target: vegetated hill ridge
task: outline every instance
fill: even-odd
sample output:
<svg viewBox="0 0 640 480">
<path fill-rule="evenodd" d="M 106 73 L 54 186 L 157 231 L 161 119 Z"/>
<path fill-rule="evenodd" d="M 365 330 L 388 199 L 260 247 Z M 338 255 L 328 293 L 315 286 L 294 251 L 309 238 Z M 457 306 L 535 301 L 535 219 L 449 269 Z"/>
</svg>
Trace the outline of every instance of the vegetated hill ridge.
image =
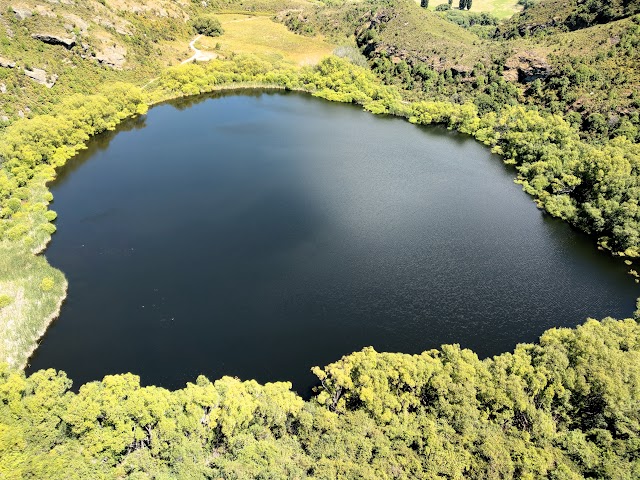
<svg viewBox="0 0 640 480">
<path fill-rule="evenodd" d="M 417 60 L 428 65 L 436 71 L 440 72 L 449 69 L 459 72 L 470 72 L 477 63 L 490 61 L 490 55 L 493 48 L 491 42 L 483 40 L 473 33 L 445 20 L 431 11 L 417 7 L 411 0 L 401 0 L 372 11 L 361 19 L 361 25 L 355 30 L 359 45 L 364 46 L 365 52 L 369 57 L 381 54 L 391 57 L 395 64 L 400 60 Z"/>
<path fill-rule="evenodd" d="M 538 32 L 552 30 L 576 30 L 628 17 L 640 12 L 640 0 L 540 0 L 527 3 L 525 9 L 520 13 L 515 15 L 500 28 L 501 34 L 508 37 L 518 35 L 522 36 L 534 34 Z"/>
</svg>

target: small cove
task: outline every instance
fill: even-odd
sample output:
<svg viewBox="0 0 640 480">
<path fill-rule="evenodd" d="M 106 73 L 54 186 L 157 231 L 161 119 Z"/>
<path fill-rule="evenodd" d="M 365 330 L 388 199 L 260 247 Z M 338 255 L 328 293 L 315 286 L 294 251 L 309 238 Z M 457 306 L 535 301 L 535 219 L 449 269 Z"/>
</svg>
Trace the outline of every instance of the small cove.
<svg viewBox="0 0 640 480">
<path fill-rule="evenodd" d="M 296 93 L 242 92 L 177 101 L 153 108 L 146 117 L 127 122 L 120 130 L 93 138 L 87 150 L 67 164 L 52 187 L 58 230 L 46 254 L 51 263 L 66 273 L 71 287 L 60 318 L 53 324 L 30 362 L 30 370 L 50 367 L 65 370 L 77 384 L 128 371 L 141 375 L 143 383 L 178 388 L 202 373 L 213 379 L 225 375 L 261 381 L 292 381 L 295 389 L 304 394 L 314 382 L 309 367 L 323 365 L 370 344 L 380 351 L 416 353 L 447 343 L 459 343 L 485 357 L 511 350 L 518 342 L 533 341 L 547 328 L 580 324 L 587 317 L 630 316 L 639 292 L 621 261 L 597 251 L 590 239 L 536 209 L 531 198 L 512 182 L 514 173 L 484 146 L 467 137 L 435 127 L 416 127 L 400 119 L 373 116 L 352 105 L 335 104 Z"/>
</svg>

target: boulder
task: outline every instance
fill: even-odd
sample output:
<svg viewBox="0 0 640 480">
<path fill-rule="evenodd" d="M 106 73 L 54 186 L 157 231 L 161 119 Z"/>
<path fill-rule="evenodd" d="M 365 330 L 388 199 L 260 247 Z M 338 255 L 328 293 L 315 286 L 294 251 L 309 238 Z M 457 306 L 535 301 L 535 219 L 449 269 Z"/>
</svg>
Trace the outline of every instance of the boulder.
<svg viewBox="0 0 640 480">
<path fill-rule="evenodd" d="M 52 88 L 55 84 L 58 78 L 55 74 L 48 76 L 45 70 L 35 68 L 31 70 L 25 69 L 24 72 L 26 76 L 32 79 L 38 83 L 47 87 L 48 88 Z"/>
<path fill-rule="evenodd" d="M 35 33 L 30 36 L 35 39 L 51 45 L 61 45 L 68 49 L 73 48 L 76 44 L 76 40 L 75 36 L 68 38 L 52 34 L 46 33 Z"/>
<path fill-rule="evenodd" d="M 3 57 L 0 57 L 0 67 L 6 68 L 10 68 L 11 69 L 16 67 L 16 63 L 10 60 Z"/>
<path fill-rule="evenodd" d="M 6 84 L 2 83 L 0 83 L 0 94 L 4 94 L 8 91 L 7 90 Z"/>
<path fill-rule="evenodd" d="M 32 16 L 33 14 L 32 10 L 29 9 L 23 6 L 12 6 L 11 8 L 13 12 L 17 19 L 22 21 L 23 20 Z"/>
<path fill-rule="evenodd" d="M 64 26 L 67 30 L 72 31 L 76 28 L 83 34 L 85 34 L 89 27 L 89 23 L 84 20 L 80 17 L 76 15 L 72 14 L 65 14 L 64 18 L 66 21 Z"/>
<path fill-rule="evenodd" d="M 56 18 L 57 15 L 49 8 L 45 6 L 41 5 L 37 5 L 35 8 L 35 12 L 39 15 L 43 17 Z"/>
<path fill-rule="evenodd" d="M 101 50 L 95 53 L 95 59 L 100 63 L 115 69 L 121 69 L 126 61 L 126 50 L 123 46 L 117 45 L 110 45 L 106 46 Z"/>
</svg>

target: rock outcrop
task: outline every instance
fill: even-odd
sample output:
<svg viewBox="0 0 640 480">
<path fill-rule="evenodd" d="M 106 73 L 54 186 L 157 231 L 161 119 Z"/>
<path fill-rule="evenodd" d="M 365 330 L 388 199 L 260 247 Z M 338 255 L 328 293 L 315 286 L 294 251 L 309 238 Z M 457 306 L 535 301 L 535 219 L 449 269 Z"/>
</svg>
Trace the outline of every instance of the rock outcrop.
<svg viewBox="0 0 640 480">
<path fill-rule="evenodd" d="M 551 65 L 547 62 L 546 58 L 532 52 L 519 52 L 508 59 L 505 63 L 503 77 L 508 81 L 524 83 L 530 83 L 538 79 L 544 79 L 551 75 L 553 69 Z"/>
<path fill-rule="evenodd" d="M 59 45 L 63 46 L 68 49 L 73 48 L 76 44 L 76 40 L 75 36 L 68 38 L 48 33 L 35 33 L 30 36 L 35 39 L 51 45 Z"/>
<path fill-rule="evenodd" d="M 110 67 L 116 69 L 121 69 L 126 61 L 126 50 L 123 46 L 117 45 L 110 45 L 106 46 L 101 50 L 96 52 L 94 56 L 97 61 L 102 64 Z"/>
<path fill-rule="evenodd" d="M 10 60 L 3 57 L 0 57 L 0 67 L 12 69 L 16 67 L 16 63 Z"/>
<path fill-rule="evenodd" d="M 52 18 L 56 18 L 56 14 L 49 8 L 45 6 L 41 5 L 37 5 L 35 8 L 35 11 L 39 16 Z"/>
<path fill-rule="evenodd" d="M 76 15 L 72 14 L 66 14 L 63 16 L 65 21 L 64 27 L 69 31 L 73 31 L 74 29 L 78 29 L 81 34 L 86 34 L 90 24 L 80 17 Z"/>
<path fill-rule="evenodd" d="M 26 7 L 22 6 L 12 6 L 11 9 L 18 20 L 22 21 L 23 20 L 32 16 L 33 15 L 33 11 Z"/>
<path fill-rule="evenodd" d="M 31 70 L 25 69 L 24 72 L 26 76 L 32 79 L 38 83 L 47 87 L 48 88 L 52 88 L 55 84 L 58 78 L 58 76 L 54 74 L 48 76 L 46 71 L 42 69 L 35 68 Z"/>
</svg>

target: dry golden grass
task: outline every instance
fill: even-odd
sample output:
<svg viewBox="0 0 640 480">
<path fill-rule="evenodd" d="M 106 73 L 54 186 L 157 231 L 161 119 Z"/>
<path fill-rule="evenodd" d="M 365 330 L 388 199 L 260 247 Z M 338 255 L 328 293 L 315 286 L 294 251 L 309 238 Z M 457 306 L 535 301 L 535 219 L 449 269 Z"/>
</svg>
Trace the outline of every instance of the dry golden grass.
<svg viewBox="0 0 640 480">
<path fill-rule="evenodd" d="M 312 38 L 294 34 L 283 25 L 272 21 L 269 17 L 262 16 L 235 14 L 221 14 L 216 16 L 222 24 L 224 31 L 222 36 L 214 38 L 202 37 L 195 46 L 201 50 L 217 52 L 225 56 L 231 53 L 248 53 L 270 57 L 281 57 L 286 60 L 299 65 L 316 63 L 323 57 L 331 54 L 335 47 L 320 37 Z"/>
<path fill-rule="evenodd" d="M 521 11 L 522 7 L 517 4 L 517 0 L 473 0 L 471 12 L 487 12 L 501 19 L 505 19 L 510 17 L 516 13 Z M 431 0 L 429 4 L 429 9 L 433 10 L 438 5 L 447 3 L 449 0 Z M 457 9 L 460 0 L 453 0 L 452 8 Z"/>
</svg>

